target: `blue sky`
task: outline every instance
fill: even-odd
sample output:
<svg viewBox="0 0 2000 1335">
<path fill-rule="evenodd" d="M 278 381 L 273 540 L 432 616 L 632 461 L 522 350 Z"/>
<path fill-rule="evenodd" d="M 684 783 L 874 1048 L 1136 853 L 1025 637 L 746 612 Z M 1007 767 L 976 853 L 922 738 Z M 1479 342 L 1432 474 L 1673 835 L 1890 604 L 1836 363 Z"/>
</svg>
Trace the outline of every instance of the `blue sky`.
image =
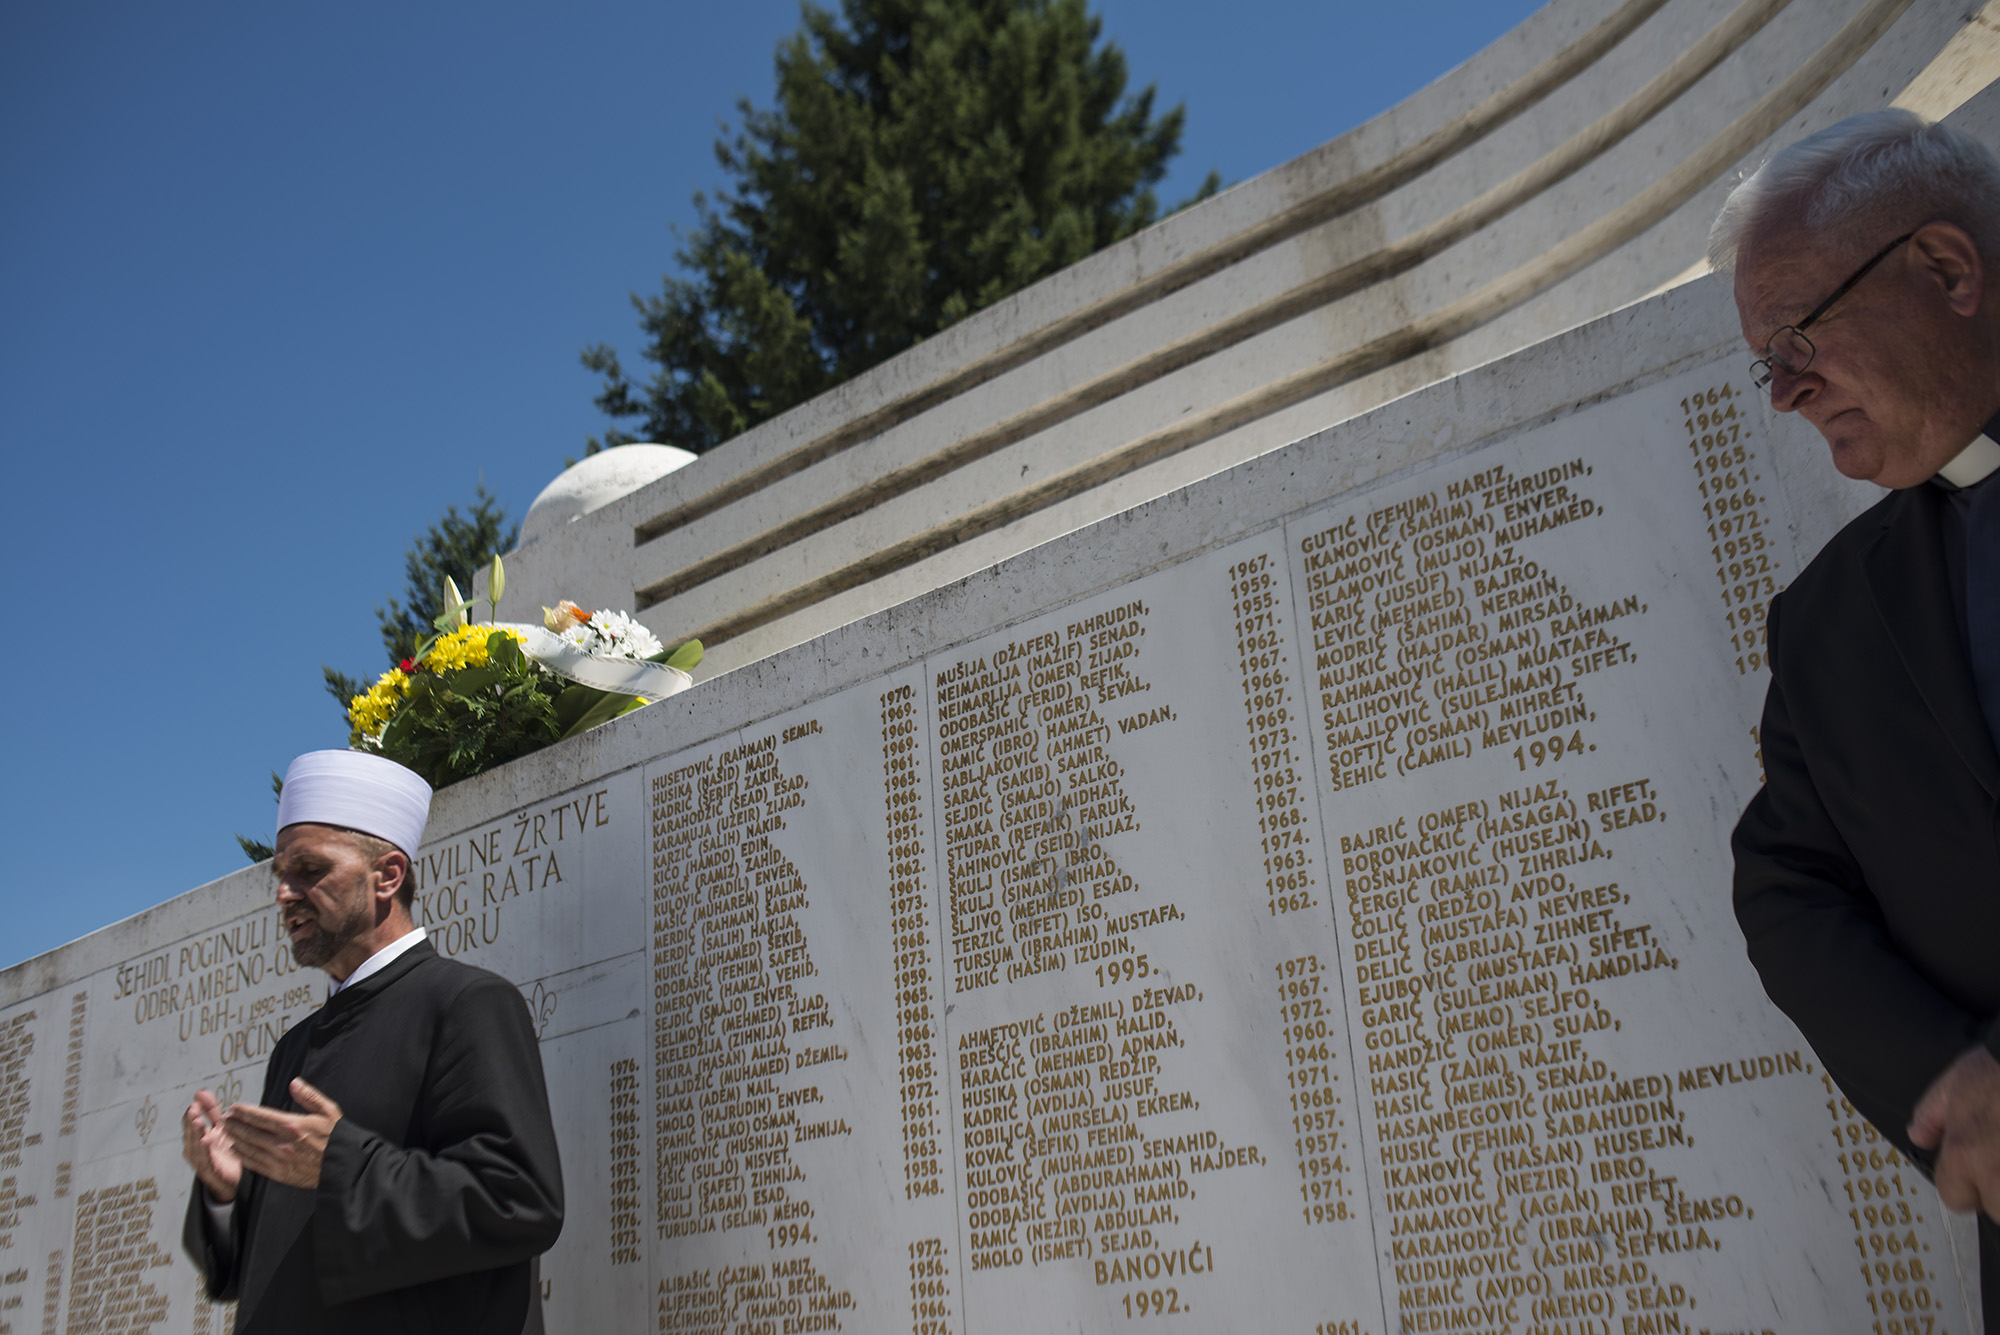
<svg viewBox="0 0 2000 1335">
<path fill-rule="evenodd" d="M 740 96 L 769 104 L 773 48 L 798 22 L 797 2 L 512 4 L 117 5 L 83 2 L 0 8 L 0 437 L 11 482 L 0 547 L 12 609 L 0 681 L 7 745 L 0 775 L 2 966 L 32 956 L 243 865 L 231 832 L 270 835 L 268 773 L 301 751 L 345 744 L 345 725 L 318 683 L 322 662 L 370 674 L 382 665 L 372 608 L 399 588 L 409 537 L 483 479 L 516 517 L 601 423 L 578 349 L 605 339 L 641 368 L 628 292 L 656 290 L 695 190 L 722 185 L 709 147 Z M 1184 149 L 1160 197 L 1185 198 L 1211 167 L 1240 182 L 1352 128 L 1459 64 L 1537 8 L 1526 0 L 1440 0 L 1423 6 L 1250 0 L 1095 0 L 1137 83 L 1189 108 Z"/>
</svg>

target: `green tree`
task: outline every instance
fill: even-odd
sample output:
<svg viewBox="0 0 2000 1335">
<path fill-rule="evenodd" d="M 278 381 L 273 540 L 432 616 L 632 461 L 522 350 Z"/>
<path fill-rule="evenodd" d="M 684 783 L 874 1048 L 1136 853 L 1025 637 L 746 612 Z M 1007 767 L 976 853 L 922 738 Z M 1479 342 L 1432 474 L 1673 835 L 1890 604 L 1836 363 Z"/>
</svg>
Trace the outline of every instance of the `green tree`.
<svg viewBox="0 0 2000 1335">
<path fill-rule="evenodd" d="M 1158 213 L 1153 191 L 1179 147 L 1184 107 L 1154 115 L 1151 85 L 1128 98 L 1126 61 L 1081 0 L 843 0 L 839 15 L 806 2 L 801 27 L 776 53 L 776 109 L 739 102 L 740 128 L 714 148 L 731 186 L 713 200 L 696 195 L 699 223 L 675 254 L 688 278 L 667 277 L 659 296 L 634 297 L 654 374 L 635 386 L 607 344 L 585 350 L 583 364 L 604 378 L 595 404 L 616 422 L 638 422 L 638 436 L 612 426 L 585 451 L 650 438 L 701 452 L 857 374 L 975 311 L 1150 224 Z M 1195 199 L 1212 194 L 1220 182 L 1212 172 Z"/>
</svg>

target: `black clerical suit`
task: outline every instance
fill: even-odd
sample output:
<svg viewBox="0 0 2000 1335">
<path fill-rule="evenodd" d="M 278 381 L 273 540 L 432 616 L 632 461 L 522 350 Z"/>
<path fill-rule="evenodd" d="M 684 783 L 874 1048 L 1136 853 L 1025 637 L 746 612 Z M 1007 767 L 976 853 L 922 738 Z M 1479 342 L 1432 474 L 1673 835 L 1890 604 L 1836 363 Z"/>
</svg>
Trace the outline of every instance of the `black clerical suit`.
<svg viewBox="0 0 2000 1335">
<path fill-rule="evenodd" d="M 1914 1108 L 1934 1080 L 1969 1046 L 2000 1048 L 2000 760 L 1976 693 L 1946 555 L 1951 499 L 1936 485 L 1894 492 L 1841 531 L 1771 607 L 1768 638 L 1772 675 L 1760 734 L 1767 781 L 1735 830 L 1735 908 L 1753 961 L 1771 998 L 1794 1020 L 1857 1109 L 1898 1146 L 1926 1164 L 1905 1135 Z M 2000 1231 L 1980 1219 L 1983 1299 L 1989 1328 L 2000 1332 Z"/>
<path fill-rule="evenodd" d="M 542 1329 L 534 1261 L 561 1232 L 563 1201 L 559 1162 L 536 1037 L 519 991 L 495 974 L 442 958 L 421 942 L 375 974 L 343 990 L 282 1038 L 268 1062 L 262 1103 L 297 1112 L 287 1090 L 299 1076 L 340 1104 L 343 1115 L 331 1133 L 316 1191 L 286 1187 L 245 1170 L 226 1239 L 215 1236 L 199 1183 L 186 1220 L 184 1244 L 205 1273 L 211 1297 L 238 1299 L 238 1335 L 299 1335 L 310 1332 L 513 1334 Z"/>
</svg>

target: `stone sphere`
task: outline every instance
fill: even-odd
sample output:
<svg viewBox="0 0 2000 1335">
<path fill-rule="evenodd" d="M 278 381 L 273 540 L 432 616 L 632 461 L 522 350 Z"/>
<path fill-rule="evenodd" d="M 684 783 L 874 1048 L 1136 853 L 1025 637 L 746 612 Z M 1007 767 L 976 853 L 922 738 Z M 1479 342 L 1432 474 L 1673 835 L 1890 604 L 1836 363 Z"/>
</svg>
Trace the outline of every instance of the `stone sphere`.
<svg viewBox="0 0 2000 1335">
<path fill-rule="evenodd" d="M 692 462 L 698 456 L 681 448 L 647 443 L 635 443 L 605 449 L 570 466 L 543 489 L 531 505 L 522 522 L 519 541 L 524 547 L 571 521 Z"/>
</svg>

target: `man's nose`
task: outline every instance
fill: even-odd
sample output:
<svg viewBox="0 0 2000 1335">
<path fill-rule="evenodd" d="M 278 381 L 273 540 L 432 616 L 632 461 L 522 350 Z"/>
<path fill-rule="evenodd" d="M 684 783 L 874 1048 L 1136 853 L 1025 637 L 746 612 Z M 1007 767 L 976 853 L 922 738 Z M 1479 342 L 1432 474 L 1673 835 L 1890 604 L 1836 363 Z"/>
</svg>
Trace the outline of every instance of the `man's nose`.
<svg viewBox="0 0 2000 1335">
<path fill-rule="evenodd" d="M 1774 364 L 1771 368 L 1770 392 L 1772 405 L 1777 412 L 1797 412 L 1816 392 L 1822 382 L 1819 376 L 1808 370 L 1793 374 Z"/>
</svg>

